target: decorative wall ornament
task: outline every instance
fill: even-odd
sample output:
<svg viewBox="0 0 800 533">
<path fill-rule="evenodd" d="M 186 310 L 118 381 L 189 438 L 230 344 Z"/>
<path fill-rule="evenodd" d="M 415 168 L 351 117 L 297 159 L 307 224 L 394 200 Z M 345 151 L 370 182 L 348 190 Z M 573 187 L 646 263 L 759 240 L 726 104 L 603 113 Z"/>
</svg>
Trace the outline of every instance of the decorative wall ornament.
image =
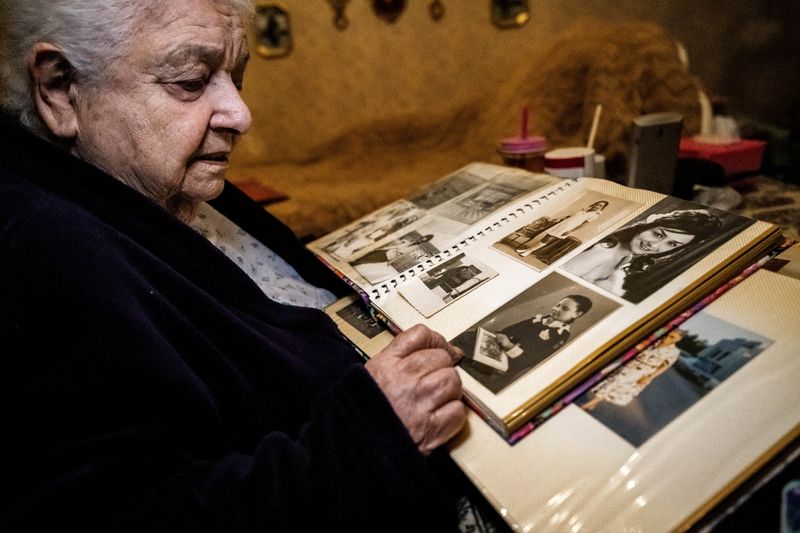
<svg viewBox="0 0 800 533">
<path fill-rule="evenodd" d="M 520 27 L 526 24 L 530 18 L 530 9 L 528 4 L 528 0 L 490 0 L 491 19 L 494 25 L 500 28 L 513 28 Z"/>
<path fill-rule="evenodd" d="M 390 24 L 394 23 L 399 17 L 406 7 L 406 0 L 372 0 L 372 4 L 373 10 L 378 17 Z"/>
<path fill-rule="evenodd" d="M 349 24 L 349 20 L 345 13 L 347 5 L 350 0 L 327 0 L 334 12 L 333 22 L 335 27 L 340 31 L 345 30 Z"/>
<path fill-rule="evenodd" d="M 434 0 L 429 3 L 428 9 L 429 13 L 433 21 L 437 22 L 442 19 L 445 13 L 445 9 L 443 4 L 442 4 L 441 0 Z"/>
<path fill-rule="evenodd" d="M 269 3 L 256 5 L 255 27 L 257 36 L 256 53 L 265 58 L 272 58 L 283 57 L 289 54 L 292 48 L 292 40 L 290 22 L 288 11 L 279 4 Z"/>
</svg>

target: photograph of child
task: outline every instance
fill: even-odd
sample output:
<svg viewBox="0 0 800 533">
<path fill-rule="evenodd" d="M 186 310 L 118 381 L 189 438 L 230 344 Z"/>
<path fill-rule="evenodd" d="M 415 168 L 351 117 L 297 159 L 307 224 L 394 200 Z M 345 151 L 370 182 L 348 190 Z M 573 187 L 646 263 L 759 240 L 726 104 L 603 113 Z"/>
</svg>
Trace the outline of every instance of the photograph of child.
<svg viewBox="0 0 800 533">
<path fill-rule="evenodd" d="M 631 303 L 638 303 L 662 287 L 712 251 L 720 244 L 748 226 L 753 221 L 734 214 L 669 197 L 661 201 L 630 222 L 572 258 L 564 264 L 563 269 Z"/>
<path fill-rule="evenodd" d="M 661 339 L 629 361 L 599 384 L 576 400 L 575 404 L 635 447 L 640 446 L 660 430 L 772 344 L 772 340 L 719 319 L 705 312 L 701 312 L 666 334 Z"/>
<path fill-rule="evenodd" d="M 494 244 L 493 248 L 540 271 L 550 265 L 602 231 L 621 218 L 640 206 L 640 203 L 622 199 L 593 191 L 588 191 L 578 200 L 563 208 L 536 219 L 505 236 Z"/>
<path fill-rule="evenodd" d="M 496 394 L 560 350 L 597 322 L 619 307 L 618 303 L 593 292 L 585 287 L 556 273 L 551 273 L 500 308 L 454 338 L 451 342 L 465 351 L 466 356 L 461 363 L 462 368 L 492 392 Z"/>
<path fill-rule="evenodd" d="M 417 278 L 404 285 L 399 293 L 425 317 L 429 317 L 497 275 L 497 272 L 477 260 L 467 257 L 462 253 L 422 274 Z"/>
</svg>

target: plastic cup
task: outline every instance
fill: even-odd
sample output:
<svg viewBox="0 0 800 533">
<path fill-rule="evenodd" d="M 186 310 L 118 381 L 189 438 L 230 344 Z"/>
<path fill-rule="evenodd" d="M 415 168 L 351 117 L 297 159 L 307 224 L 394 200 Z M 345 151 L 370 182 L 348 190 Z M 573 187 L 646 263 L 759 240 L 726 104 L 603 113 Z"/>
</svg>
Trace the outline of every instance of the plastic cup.
<svg viewBox="0 0 800 533">
<path fill-rule="evenodd" d="M 543 157 L 548 148 L 547 139 L 541 136 L 530 136 L 528 137 L 516 137 L 503 139 L 500 145 L 499 152 L 502 156 L 505 165 L 524 169 L 534 172 L 544 172 L 544 161 Z"/>
<path fill-rule="evenodd" d="M 595 175 L 595 154 L 593 148 L 583 147 L 567 147 L 549 151 L 544 154 L 543 166 L 546 173 L 556 176 L 566 178 L 591 177 Z"/>
</svg>

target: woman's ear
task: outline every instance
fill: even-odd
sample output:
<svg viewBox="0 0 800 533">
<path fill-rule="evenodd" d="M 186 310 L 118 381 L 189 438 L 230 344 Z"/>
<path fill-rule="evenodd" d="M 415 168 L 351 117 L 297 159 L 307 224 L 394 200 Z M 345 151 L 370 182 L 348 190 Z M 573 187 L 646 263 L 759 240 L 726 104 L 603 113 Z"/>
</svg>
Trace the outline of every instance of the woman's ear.
<svg viewBox="0 0 800 533">
<path fill-rule="evenodd" d="M 28 68 L 31 79 L 34 102 L 41 120 L 49 132 L 55 137 L 64 141 L 72 141 L 77 134 L 77 118 L 74 99 L 72 90 L 75 82 L 75 74 L 72 66 L 62 53 L 61 49 L 49 43 L 39 42 L 33 45 L 32 53 L 29 59 Z"/>
</svg>

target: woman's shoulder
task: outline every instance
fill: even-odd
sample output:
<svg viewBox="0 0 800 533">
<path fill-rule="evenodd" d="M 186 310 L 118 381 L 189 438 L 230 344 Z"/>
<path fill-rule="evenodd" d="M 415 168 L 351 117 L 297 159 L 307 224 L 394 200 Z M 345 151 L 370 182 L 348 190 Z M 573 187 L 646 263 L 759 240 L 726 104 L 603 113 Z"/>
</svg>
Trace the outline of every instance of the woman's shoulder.
<svg viewBox="0 0 800 533">
<path fill-rule="evenodd" d="M 72 235 L 91 233 L 93 228 L 101 222 L 96 217 L 74 202 L 51 192 L 32 186 L 22 186 L 10 188 L 5 187 L 0 190 L 0 219 L 2 223 L 1 231 L 5 236 L 14 235 L 30 237 L 40 233 L 47 233 L 53 241 L 58 238 L 68 238 Z"/>
<path fill-rule="evenodd" d="M 0 228 L 5 239 L 14 236 L 19 236 L 47 232 L 55 236 L 61 237 L 64 233 L 69 234 L 69 230 L 73 225 L 72 220 L 76 221 L 75 229 L 84 229 L 90 222 L 78 206 L 62 197 L 23 181 L 5 182 L 0 188 L 0 220 L 3 224 Z"/>
<path fill-rule="evenodd" d="M 89 271 L 110 271 L 115 256 L 121 258 L 125 255 L 120 246 L 125 238 L 97 216 L 74 202 L 48 191 L 33 187 L 1 188 L 0 193 L 0 251 L 5 268 L 16 268 L 32 277 L 38 273 L 49 276 L 64 277 L 72 276 L 74 280 L 86 280 Z M 98 268 L 86 268 L 93 264 Z"/>
</svg>

